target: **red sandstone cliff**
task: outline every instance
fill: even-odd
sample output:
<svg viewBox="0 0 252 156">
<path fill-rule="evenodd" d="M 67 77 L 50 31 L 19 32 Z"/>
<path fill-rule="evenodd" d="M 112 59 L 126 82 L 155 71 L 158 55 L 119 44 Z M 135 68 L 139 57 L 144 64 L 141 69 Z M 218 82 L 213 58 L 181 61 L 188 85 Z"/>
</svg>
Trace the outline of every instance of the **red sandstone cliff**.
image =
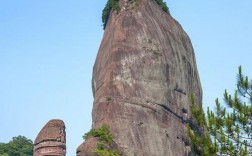
<svg viewBox="0 0 252 156">
<path fill-rule="evenodd" d="M 34 145 L 34 156 L 65 156 L 66 152 L 66 142 L 65 125 L 63 121 L 61 120 L 50 120 L 42 129 L 35 140 Z"/>
<path fill-rule="evenodd" d="M 160 9 L 154 0 L 138 0 L 138 4 L 131 0 L 120 0 L 121 11 L 117 14 L 115 11 L 111 13 L 96 60 L 93 70 L 93 78 L 92 82 L 94 99 L 92 116 L 93 120 L 92 128 L 97 128 L 104 124 L 109 125 L 113 135 L 114 147 L 126 156 L 183 156 L 188 154 L 190 150 L 187 143 L 186 131 L 186 126 L 185 122 L 190 118 L 190 94 L 196 95 L 196 102 L 201 104 L 202 96 L 201 86 L 196 65 L 195 57 L 191 42 L 189 38 L 178 22 L 169 15 Z M 95 146 L 96 140 L 92 138 L 85 141 L 77 150 L 78 156 L 89 156 Z"/>
</svg>

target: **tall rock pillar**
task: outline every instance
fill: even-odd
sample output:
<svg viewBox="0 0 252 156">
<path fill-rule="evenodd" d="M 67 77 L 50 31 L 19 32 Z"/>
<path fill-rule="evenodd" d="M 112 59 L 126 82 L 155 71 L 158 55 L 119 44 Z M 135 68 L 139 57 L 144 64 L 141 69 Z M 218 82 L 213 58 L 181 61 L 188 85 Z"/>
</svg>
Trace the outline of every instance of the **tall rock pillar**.
<svg viewBox="0 0 252 156">
<path fill-rule="evenodd" d="M 66 154 L 66 140 L 65 125 L 63 121 L 61 120 L 50 120 L 42 129 L 35 140 L 34 145 L 34 156 L 65 156 Z"/>
<path fill-rule="evenodd" d="M 105 124 L 109 125 L 113 138 L 114 147 L 125 156 L 186 156 L 190 151 L 186 134 L 186 124 L 190 119 L 191 114 L 190 107 L 190 97 L 193 93 L 196 98 L 196 102 L 200 104 L 202 100 L 202 93 L 200 81 L 198 74 L 194 52 L 190 39 L 177 21 L 168 14 L 162 10 L 155 0 L 119 0 L 121 10 L 119 12 L 113 11 L 111 12 L 93 69 L 93 77 L 92 82 L 94 99 L 92 117 L 92 128 L 98 128 Z M 89 138 L 77 150 L 78 156 L 85 156 L 92 155 L 92 148 L 95 148 L 95 139 Z"/>
</svg>

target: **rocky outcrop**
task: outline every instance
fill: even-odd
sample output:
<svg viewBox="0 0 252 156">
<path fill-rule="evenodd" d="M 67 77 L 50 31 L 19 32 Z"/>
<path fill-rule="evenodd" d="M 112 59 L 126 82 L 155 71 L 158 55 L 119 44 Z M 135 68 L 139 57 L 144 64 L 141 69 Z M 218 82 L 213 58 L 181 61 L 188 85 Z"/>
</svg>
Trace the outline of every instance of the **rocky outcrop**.
<svg viewBox="0 0 252 156">
<path fill-rule="evenodd" d="M 65 125 L 63 121 L 61 120 L 50 120 L 42 129 L 39 133 L 34 143 L 34 156 L 65 156 L 66 152 L 66 140 Z"/>
<path fill-rule="evenodd" d="M 190 97 L 193 93 L 196 98 L 196 102 L 200 104 L 202 100 L 202 92 L 193 49 L 191 42 L 189 38 L 178 22 L 160 8 L 154 0 L 119 0 L 121 10 L 117 14 L 115 11 L 111 12 L 93 70 L 93 77 L 92 82 L 94 99 L 92 117 L 92 128 L 97 128 L 104 124 L 109 125 L 117 149 L 123 156 L 184 156 L 190 153 L 189 143 L 186 133 L 186 124 L 190 119 L 191 114 L 190 107 L 191 100 Z M 95 142 L 88 139 L 77 149 L 78 156 L 87 156 L 92 155 L 92 148 L 95 149 Z"/>
</svg>

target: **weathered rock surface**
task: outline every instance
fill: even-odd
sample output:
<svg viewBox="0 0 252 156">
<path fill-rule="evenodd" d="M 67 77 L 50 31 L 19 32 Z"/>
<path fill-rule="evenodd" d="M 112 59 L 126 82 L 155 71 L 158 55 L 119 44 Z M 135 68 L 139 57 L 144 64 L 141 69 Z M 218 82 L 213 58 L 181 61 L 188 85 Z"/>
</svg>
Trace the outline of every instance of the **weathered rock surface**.
<svg viewBox="0 0 252 156">
<path fill-rule="evenodd" d="M 108 124 L 114 137 L 113 139 L 122 155 L 127 156 L 186 156 L 190 151 L 186 134 L 186 123 L 190 117 L 190 98 L 191 94 L 195 95 L 197 104 L 202 102 L 202 93 L 201 86 L 196 65 L 195 57 L 191 41 L 178 22 L 169 15 L 160 9 L 154 0 L 137 0 L 139 1 L 120 0 L 121 11 L 117 14 L 115 11 L 111 13 L 96 60 L 93 70 L 93 77 L 92 82 L 94 99 L 92 117 L 93 119 L 92 128 L 97 128 L 104 124 Z M 79 156 L 86 156 L 91 155 L 92 148 L 95 148 L 93 140 L 86 140 L 77 150 Z"/>
<path fill-rule="evenodd" d="M 42 129 L 39 133 L 34 143 L 34 156 L 65 156 L 66 152 L 66 140 L 65 125 L 63 121 L 61 120 L 50 120 Z"/>
</svg>

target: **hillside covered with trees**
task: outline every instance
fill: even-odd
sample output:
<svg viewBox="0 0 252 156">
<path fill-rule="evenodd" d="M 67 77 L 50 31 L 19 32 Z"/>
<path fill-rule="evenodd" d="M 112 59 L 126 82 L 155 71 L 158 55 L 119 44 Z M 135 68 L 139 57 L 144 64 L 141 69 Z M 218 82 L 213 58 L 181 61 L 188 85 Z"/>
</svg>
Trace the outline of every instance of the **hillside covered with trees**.
<svg viewBox="0 0 252 156">
<path fill-rule="evenodd" d="M 33 142 L 29 139 L 25 138 L 27 137 L 21 136 L 20 135 L 16 137 L 11 138 L 13 139 L 7 143 L 0 143 L 0 156 L 32 156 L 33 154 Z"/>
</svg>

